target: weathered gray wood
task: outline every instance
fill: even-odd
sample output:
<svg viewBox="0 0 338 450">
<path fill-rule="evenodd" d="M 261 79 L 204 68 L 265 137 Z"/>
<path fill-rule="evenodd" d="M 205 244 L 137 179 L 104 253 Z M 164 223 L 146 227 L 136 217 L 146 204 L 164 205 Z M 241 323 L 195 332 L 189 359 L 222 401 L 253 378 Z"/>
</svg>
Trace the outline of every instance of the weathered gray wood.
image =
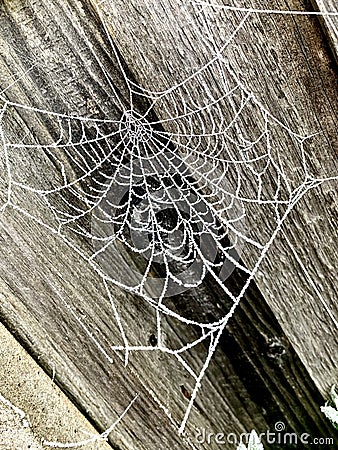
<svg viewBox="0 0 338 450">
<path fill-rule="evenodd" d="M 334 57 L 337 63 L 338 53 L 338 17 L 322 17 L 321 22 L 328 42 L 331 47 Z M 325 13 L 329 11 L 336 12 L 338 7 L 336 0 L 313 0 L 313 4 L 315 5 L 317 10 Z"/>
<path fill-rule="evenodd" d="M 43 228 L 8 208 L 1 218 L 2 256 L 0 267 L 1 291 L 0 314 L 2 319 L 48 371 L 55 365 L 56 380 L 74 401 L 101 430 L 106 429 L 126 407 L 135 394 L 140 394 L 134 407 L 110 437 L 111 444 L 118 448 L 156 449 L 189 448 L 186 438 L 180 438 L 167 417 L 156 402 L 158 398 L 172 413 L 173 421 L 178 424 L 188 403 L 180 386 L 190 392 L 194 385 L 177 363 L 165 355 L 158 353 L 130 355 L 130 364 L 126 369 L 118 354 L 112 355 L 114 362 L 109 364 L 61 299 L 58 292 L 110 355 L 110 345 L 121 345 L 121 337 L 100 279 L 65 245 Z M 271 275 L 258 280 L 259 287 L 274 309 L 273 315 L 255 286 L 251 288 L 239 311 L 231 322 L 204 382 L 188 427 L 190 437 L 193 442 L 196 426 L 212 431 L 241 433 L 254 427 L 262 431 L 273 426 L 276 421 L 285 419 L 289 430 L 327 435 L 331 430 L 320 415 L 318 405 L 322 400 L 308 375 L 309 368 L 315 382 L 324 389 L 330 384 L 335 372 L 334 361 L 329 359 L 336 339 L 328 332 L 333 329 L 325 318 L 328 329 L 325 347 L 323 343 L 322 321 L 315 322 L 306 342 L 313 341 L 313 351 L 299 347 L 309 321 L 323 314 L 320 305 L 313 306 L 306 319 L 307 300 L 300 302 L 299 314 L 294 310 L 294 324 L 287 324 L 283 317 L 293 306 L 299 291 L 307 291 L 305 279 L 301 281 L 297 265 L 291 266 L 288 252 L 289 269 L 282 274 L 281 286 L 276 286 Z M 40 2 L 31 6 L 12 1 L 5 2 L 1 12 L 1 30 L 5 30 L 1 47 L 1 90 L 10 84 L 13 72 L 19 75 L 37 61 L 38 65 L 23 81 L 7 91 L 6 96 L 12 101 L 27 103 L 52 110 L 99 116 L 116 114 L 116 106 L 109 95 L 110 89 L 98 65 L 88 65 L 93 56 L 82 34 L 83 30 L 127 102 L 127 93 L 101 26 L 85 2 Z M 159 55 L 166 55 L 167 61 L 180 67 L 183 58 L 175 56 L 173 41 L 178 45 L 178 34 L 169 22 L 165 28 L 173 37 L 161 36 L 150 22 L 140 26 L 140 16 L 130 4 L 115 3 L 118 13 L 111 24 L 114 38 L 129 66 L 144 86 L 154 88 L 157 82 L 168 86 L 176 81 L 177 72 L 169 76 L 165 64 L 159 64 Z M 127 326 L 130 341 L 148 340 L 155 331 L 155 314 L 143 301 L 112 288 L 115 302 Z M 207 313 L 216 318 L 223 312 L 216 307 L 223 294 L 208 283 L 205 288 L 181 296 L 178 301 L 187 308 L 195 309 L 195 314 Z M 195 331 L 168 319 L 163 329 L 169 343 L 177 344 L 195 337 Z M 267 263 L 280 279 L 281 268 L 279 255 L 286 253 L 285 243 L 277 242 L 273 255 Z M 24 134 L 31 125 L 19 109 L 12 119 L 12 133 Z M 139 47 L 150 50 L 149 39 L 155 44 L 151 59 L 157 68 L 157 79 L 153 71 L 147 74 Z M 304 223 L 302 208 L 295 215 L 295 242 L 300 243 L 308 232 L 299 229 Z M 206 348 L 201 346 L 189 356 L 191 366 L 201 366 L 206 354 Z M 313 270 L 322 273 L 324 264 L 317 256 L 310 242 L 307 250 L 313 261 Z M 327 217 L 323 197 L 314 197 L 318 217 Z M 296 353 L 273 316 L 278 317 L 296 349 Z M 48 133 L 48 124 L 43 123 L 37 128 L 42 137 Z M 32 199 L 19 192 L 17 200 L 24 204 Z M 53 171 L 52 165 L 46 161 L 45 174 L 35 174 L 42 177 Z M 328 226 L 323 232 L 323 243 L 331 231 Z M 281 290 L 287 286 L 288 298 L 284 300 Z M 326 94 L 332 98 L 329 78 Z M 328 104 L 321 102 L 323 118 Z M 289 101 L 291 105 L 294 91 L 290 88 Z M 308 224 L 313 233 L 318 224 Z M 317 357 L 320 367 L 311 367 Z M 320 70 L 327 70 L 325 58 Z M 195 59 L 196 53 L 184 57 Z M 143 16 L 150 17 L 147 12 L 141 10 Z M 160 46 L 168 44 L 168 52 Z M 326 293 L 334 289 L 326 285 Z M 281 103 L 276 98 L 271 104 Z"/>
</svg>

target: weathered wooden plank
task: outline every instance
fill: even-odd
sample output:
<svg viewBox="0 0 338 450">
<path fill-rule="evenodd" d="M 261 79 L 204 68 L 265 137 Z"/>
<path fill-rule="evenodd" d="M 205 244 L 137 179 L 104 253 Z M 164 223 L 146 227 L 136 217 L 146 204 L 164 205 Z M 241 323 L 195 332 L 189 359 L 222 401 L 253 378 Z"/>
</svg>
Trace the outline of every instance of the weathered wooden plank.
<svg viewBox="0 0 338 450">
<path fill-rule="evenodd" d="M 51 379 L 12 336 L 4 326 L 0 324 L 0 390 L 1 394 L 0 401 L 0 449 L 27 449 L 42 450 L 47 448 L 41 442 L 57 442 L 61 443 L 81 441 L 89 439 L 82 430 L 97 436 L 98 441 L 99 437 L 94 429 L 77 409 L 54 383 Z M 109 443 L 102 442 L 89 443 L 85 446 L 89 450 L 111 450 Z M 18 407 L 21 413 L 13 409 Z"/>
<path fill-rule="evenodd" d="M 156 398 L 172 413 L 172 420 L 178 426 L 188 402 L 181 387 L 191 392 L 193 384 L 180 365 L 167 356 L 156 352 L 131 355 L 128 368 L 124 367 L 123 354 L 111 355 L 110 345 L 122 345 L 121 336 L 101 281 L 66 245 L 29 219 L 23 221 L 20 213 L 7 209 L 1 219 L 3 240 L 1 268 L 2 291 L 1 316 L 7 325 L 30 350 L 46 370 L 50 370 L 51 360 L 56 369 L 56 380 L 76 403 L 101 430 L 107 428 L 138 393 L 135 406 L 111 437 L 111 444 L 123 448 L 184 448 L 189 446 L 185 438 L 179 438 L 169 419 L 157 404 Z M 253 285 L 226 333 L 206 378 L 189 423 L 189 433 L 192 440 L 197 427 L 216 432 L 239 433 L 252 427 L 262 430 L 273 427 L 275 421 L 285 418 L 289 430 L 327 435 L 330 429 L 320 416 L 318 408 L 321 399 L 294 351 L 257 290 Z M 66 7 L 63 2 L 54 1 L 21 7 L 21 2 L 4 3 L 8 8 L 1 13 L 1 29 L 6 31 L 1 53 L 2 87 L 8 86 L 13 72 L 19 74 L 37 62 L 37 67 L 5 94 L 10 100 L 32 104 L 53 110 L 72 112 L 77 114 L 113 117 L 119 113 L 111 88 L 91 50 L 90 43 L 114 81 L 124 102 L 128 103 L 128 93 L 112 55 L 101 27 L 85 3 L 73 2 Z M 129 341 L 146 343 L 156 331 L 155 312 L 139 299 L 111 287 L 116 305 L 126 326 Z M 223 293 L 207 283 L 206 288 L 182 295 L 177 300 L 177 304 L 194 311 L 197 316 L 208 313 L 212 319 L 221 317 L 223 310 L 216 307 Z M 147 80 L 141 69 L 142 54 L 131 48 L 131 39 L 119 34 L 118 19 L 133 22 L 132 10 L 119 8 L 114 36 L 124 56 L 142 82 Z M 18 109 L 9 113 L 13 135 L 25 136 L 34 123 L 41 140 L 51 132 L 48 120 Z M 162 325 L 169 344 L 176 345 L 196 339 L 196 331 L 169 319 Z M 202 345 L 186 357 L 192 367 L 201 367 L 208 348 Z M 41 182 L 53 174 L 52 163 L 44 160 L 44 173 L 37 171 L 36 177 L 41 176 Z M 33 200 L 29 193 L 17 192 L 17 200 L 22 206 Z M 37 156 L 29 155 L 24 173 L 39 163 Z M 155 40 L 155 30 L 146 25 L 159 49 L 164 37 Z M 135 32 L 135 45 L 148 43 Z M 102 355 L 102 349 L 115 361 L 111 365 Z M 38 199 L 34 208 L 46 213 Z M 277 378 L 283 387 L 281 395 L 275 384 Z M 327 363 L 325 352 L 320 361 L 323 369 Z M 266 293 L 271 286 L 260 283 Z M 158 77 L 168 74 L 159 68 Z M 89 339 L 83 324 L 94 338 Z M 134 23 L 140 24 L 138 14 Z M 233 284 L 241 281 L 234 277 Z M 76 320 L 73 313 L 83 322 Z"/>
<path fill-rule="evenodd" d="M 330 45 L 335 58 L 337 63 L 338 49 L 338 17 L 326 17 L 321 18 L 321 22 L 328 41 Z M 337 13 L 337 3 L 333 0 L 315 0 L 313 2 L 317 10 L 325 13 L 329 11 L 333 12 L 336 11 Z"/>
</svg>

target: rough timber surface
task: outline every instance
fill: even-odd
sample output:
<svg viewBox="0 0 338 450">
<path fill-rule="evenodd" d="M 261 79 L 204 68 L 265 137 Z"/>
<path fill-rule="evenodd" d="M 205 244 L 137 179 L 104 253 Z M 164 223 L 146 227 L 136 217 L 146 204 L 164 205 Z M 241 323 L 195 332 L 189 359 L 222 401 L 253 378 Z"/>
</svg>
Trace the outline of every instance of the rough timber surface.
<svg viewBox="0 0 338 450">
<path fill-rule="evenodd" d="M 42 450 L 46 448 L 41 441 L 65 443 L 82 441 L 88 439 L 89 434 L 97 436 L 97 442 L 86 445 L 86 450 L 111 450 L 109 444 L 104 441 L 99 441 L 99 436 L 94 428 L 55 384 L 53 379 L 48 376 L 14 338 L 3 325 L 0 325 L 0 422 L 0 450 Z M 86 437 L 82 430 L 88 433 Z"/>
<path fill-rule="evenodd" d="M 338 17 L 323 17 L 321 20 L 322 25 L 326 36 L 333 53 L 336 63 L 338 62 Z M 328 11 L 337 12 L 338 10 L 338 3 L 334 0 L 313 0 L 314 7 L 319 11 L 324 12 L 324 13 Z"/>
<path fill-rule="evenodd" d="M 110 346 L 121 344 L 121 337 L 101 281 L 68 247 L 36 223 L 9 208 L 1 215 L 0 318 L 51 376 L 55 367 L 55 381 L 101 432 L 107 429 L 138 394 L 135 404 L 109 438 L 112 448 L 148 450 L 190 449 L 197 428 L 205 428 L 211 432 L 240 433 L 255 428 L 259 430 L 273 429 L 275 421 L 284 420 L 289 431 L 308 432 L 317 436 L 329 436 L 333 431 L 318 410 L 324 393 L 337 376 L 334 350 L 337 344 L 335 331 L 282 239 L 277 241 L 263 270 L 270 276 L 258 276 L 257 287 L 253 284 L 225 333 L 207 374 L 188 424 L 187 435 L 180 437 L 175 429 L 182 417 L 188 401 L 181 390 L 189 392 L 193 386 L 187 374 L 173 361 L 163 354 L 131 355 L 129 366 L 124 366 L 123 355 L 111 354 Z M 6 89 L 15 77 L 30 69 L 28 76 L 1 95 L 7 99 L 59 112 L 110 117 L 115 108 L 107 94 L 110 89 L 99 65 L 93 59 L 92 47 L 99 56 L 124 101 L 129 97 L 101 25 L 88 1 L 4 1 L 0 8 L 0 90 Z M 283 80 L 285 114 L 291 116 L 301 90 L 302 97 L 298 101 L 307 105 L 298 125 L 307 129 L 322 129 L 326 140 L 321 154 L 314 154 L 314 163 L 327 167 L 334 157 L 334 76 L 316 20 L 288 20 L 284 33 L 293 32 L 288 45 L 299 59 L 297 80 L 292 79 L 292 71 L 284 76 L 282 66 L 278 69 Z M 178 70 L 169 70 L 155 52 L 165 55 L 166 63 L 175 65 L 196 57 L 194 46 L 178 58 L 172 48 L 186 47 L 185 34 L 169 36 L 176 29 L 169 25 L 163 30 L 154 27 L 150 12 L 154 2 L 114 2 L 112 36 L 130 70 L 141 85 L 174 83 Z M 333 186 L 326 185 L 298 206 L 285 231 L 296 246 L 312 277 L 319 282 L 329 304 L 334 310 Z M 141 300 L 112 287 L 114 299 L 128 328 L 130 341 L 149 338 L 155 331 L 153 312 Z M 210 315 L 210 320 L 219 315 L 219 304 L 223 294 L 208 280 L 204 288 L 183 295 L 177 300 L 184 308 Z M 164 334 L 176 344 L 193 338 L 196 332 L 169 319 L 164 326 Z M 31 126 L 28 116 L 18 112 L 12 118 L 12 133 L 28 133 Z M 191 367 L 201 367 L 207 350 L 203 345 L 188 356 Z M 142 59 L 140 49 L 155 50 L 149 56 L 157 66 L 156 75 L 147 73 L 147 63 Z M 175 2 L 155 2 L 162 14 L 171 8 L 180 11 Z M 283 38 L 274 35 L 271 39 L 278 54 Z M 83 324 L 102 345 L 100 350 L 85 332 Z M 303 43 L 314 36 L 313 48 L 321 50 L 315 54 Z M 269 90 L 266 99 L 272 105 L 280 103 Z M 41 136 L 48 134 L 48 124 L 38 123 Z M 302 58 L 304 47 L 309 53 L 310 70 Z M 50 163 L 43 173 L 33 174 L 42 178 L 54 169 Z M 170 420 L 158 403 L 168 408 L 172 415 Z M 111 357 L 112 361 L 105 358 L 102 349 Z M 214 444 L 204 446 L 211 449 L 218 447 Z M 263 66 L 257 73 L 267 73 Z"/>
</svg>

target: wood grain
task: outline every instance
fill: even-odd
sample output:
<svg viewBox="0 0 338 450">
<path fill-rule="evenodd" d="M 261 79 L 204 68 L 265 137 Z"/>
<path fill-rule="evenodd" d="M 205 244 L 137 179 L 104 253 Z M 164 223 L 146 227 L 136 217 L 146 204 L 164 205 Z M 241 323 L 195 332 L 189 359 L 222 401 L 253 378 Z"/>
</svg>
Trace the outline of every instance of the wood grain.
<svg viewBox="0 0 338 450">
<path fill-rule="evenodd" d="M 332 51 L 333 56 L 337 65 L 338 49 L 338 17 L 323 17 L 320 21 L 322 25 L 325 35 L 330 46 Z M 337 12 L 337 3 L 333 0 L 315 0 L 311 3 L 313 3 L 316 9 L 316 10 L 320 11 L 324 13 L 329 11 L 332 12 Z"/>
</svg>

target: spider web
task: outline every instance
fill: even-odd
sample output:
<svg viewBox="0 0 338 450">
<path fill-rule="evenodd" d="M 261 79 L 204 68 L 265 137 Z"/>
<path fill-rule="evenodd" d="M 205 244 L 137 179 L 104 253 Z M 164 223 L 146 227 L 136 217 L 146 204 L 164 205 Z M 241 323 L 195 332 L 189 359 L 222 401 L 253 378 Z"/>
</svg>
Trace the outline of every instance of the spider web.
<svg viewBox="0 0 338 450">
<path fill-rule="evenodd" d="M 195 32 L 213 56 L 195 72 L 170 88 L 155 92 L 142 88 L 127 75 L 112 40 L 112 52 L 117 60 L 129 93 L 129 102 L 123 101 L 103 67 L 103 71 L 110 85 L 117 111 L 115 119 L 101 119 L 62 114 L 4 100 L 0 116 L 0 134 L 4 150 L 8 184 L 7 198 L 1 210 L 11 207 L 41 224 L 67 243 L 102 277 L 124 344 L 111 349 L 123 353 L 127 365 L 130 352 L 157 350 L 174 355 L 194 380 L 195 386 L 179 430 L 183 432 L 199 388 L 223 331 L 245 293 L 284 222 L 295 205 L 307 192 L 334 177 L 318 178 L 310 172 L 306 147 L 317 132 L 302 136 L 272 114 L 241 81 L 226 57 L 226 50 L 254 14 L 319 14 L 296 11 L 257 10 L 213 4 L 196 0 L 188 5 L 198 20 Z M 111 283 L 141 297 L 156 310 L 157 334 L 155 346 L 130 345 L 110 288 Z M 222 318 L 212 323 L 201 322 L 182 315 L 169 306 L 165 299 L 201 285 L 208 273 L 222 289 L 231 307 Z M 166 347 L 162 338 L 162 319 L 167 316 L 199 328 L 199 338 L 175 350 Z M 33 124 L 49 124 L 48 133 L 42 136 L 33 132 L 17 140 L 9 139 L 10 118 L 17 113 L 28 115 Z M 210 16 L 220 10 L 237 14 L 238 24 L 220 44 L 213 35 Z M 184 359 L 184 353 L 207 339 L 209 343 L 208 355 L 200 372 L 196 373 Z M 300 156 L 297 181 L 292 176 L 282 151 L 285 144 L 295 148 Z M 266 230 L 249 229 L 249 218 L 258 213 L 271 218 Z M 238 293 L 225 282 L 235 270 L 244 281 Z M 32 158 L 36 163 L 31 178 L 15 161 L 21 161 L 24 167 Z M 98 12 L 110 40 L 102 8 L 110 9 L 108 0 L 100 3 Z M 32 205 L 19 202 L 23 191 L 32 197 Z M 255 127 L 247 134 L 247 116 L 255 118 Z M 136 99 L 146 100 L 147 107 L 141 112 Z M 205 84 L 209 77 L 217 80 L 217 87 Z M 323 300 L 328 313 L 337 326 L 336 320 Z M 44 173 L 51 162 L 55 170 Z M 161 111 L 161 119 L 155 115 L 153 111 Z M 330 18 L 338 13 L 323 13 Z M 43 179 L 34 175 L 42 171 Z"/>
</svg>

